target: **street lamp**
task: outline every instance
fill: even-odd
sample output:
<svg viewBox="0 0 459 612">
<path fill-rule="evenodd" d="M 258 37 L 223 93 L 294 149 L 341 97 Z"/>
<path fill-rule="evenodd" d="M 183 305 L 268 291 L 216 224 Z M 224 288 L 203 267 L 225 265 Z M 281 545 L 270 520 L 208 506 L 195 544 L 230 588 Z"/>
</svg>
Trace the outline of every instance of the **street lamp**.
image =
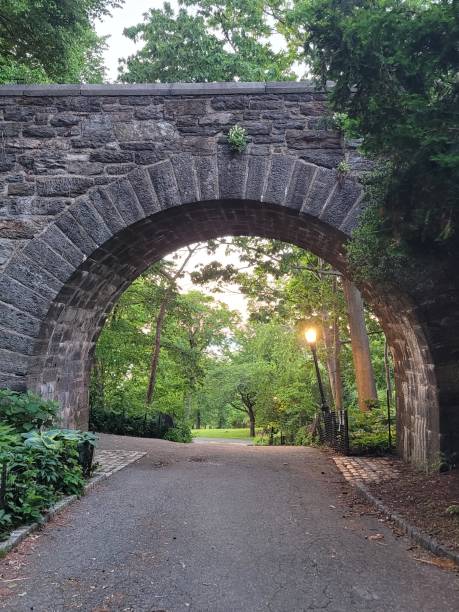
<svg viewBox="0 0 459 612">
<path fill-rule="evenodd" d="M 318 385 L 320 393 L 321 401 L 321 409 L 326 413 L 329 409 L 326 401 L 319 367 L 316 347 L 317 333 L 314 328 L 310 328 L 305 331 L 305 336 L 306 340 L 310 347 L 313 357 L 315 368 Z"/>
</svg>

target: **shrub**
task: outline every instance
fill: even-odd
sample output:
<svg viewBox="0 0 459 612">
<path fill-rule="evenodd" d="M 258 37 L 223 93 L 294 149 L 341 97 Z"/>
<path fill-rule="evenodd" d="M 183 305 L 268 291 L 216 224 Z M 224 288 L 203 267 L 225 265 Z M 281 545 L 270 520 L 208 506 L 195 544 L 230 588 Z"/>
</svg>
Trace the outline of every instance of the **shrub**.
<svg viewBox="0 0 459 612">
<path fill-rule="evenodd" d="M 50 426 L 57 413 L 58 407 L 58 403 L 43 398 L 30 392 L 21 393 L 5 389 L 0 390 L 0 419 L 5 423 L 12 426 L 19 432 L 26 432 L 43 427 Z"/>
<path fill-rule="evenodd" d="M 303 426 L 298 429 L 295 435 L 295 445 L 309 446 L 313 443 L 312 435 L 310 430 L 310 426 Z"/>
<path fill-rule="evenodd" d="M 236 152 L 241 153 L 246 149 L 247 145 L 247 134 L 246 130 L 237 124 L 230 128 L 227 138 L 230 146 L 232 150 Z"/>
<path fill-rule="evenodd" d="M 90 415 L 90 429 L 100 432 L 118 435 L 152 438 L 163 438 L 166 433 L 173 424 L 171 418 L 164 415 L 160 424 L 159 414 L 150 415 L 144 414 L 145 415 L 132 414 L 126 411 L 120 412 L 99 407 L 92 407 Z"/>
<path fill-rule="evenodd" d="M 2 464 L 6 464 L 7 473 L 3 506 L 0 510 L 0 538 L 6 536 L 9 530 L 17 525 L 40 520 L 43 513 L 62 495 L 79 495 L 83 492 L 84 480 L 81 467 L 78 462 L 77 442 L 65 440 L 59 440 L 51 449 L 44 445 L 40 446 L 32 446 L 24 444 L 2 455 Z"/>
<path fill-rule="evenodd" d="M 180 424 L 168 429 L 163 438 L 167 440 L 175 442 L 188 443 L 192 442 L 192 435 L 191 430 L 189 426 L 184 424 Z"/>
<path fill-rule="evenodd" d="M 356 410 L 349 410 L 349 431 L 350 449 L 353 454 L 375 454 L 380 455 L 389 452 L 388 422 L 387 413 L 384 409 L 375 409 L 367 412 L 363 412 Z M 391 415 L 392 431 L 392 443 L 395 443 L 395 415 Z"/>
<path fill-rule="evenodd" d="M 14 428 L 9 425 L 4 424 L 0 423 L 0 454 L 12 448 L 21 444 L 21 439 L 19 435 Z"/>
</svg>

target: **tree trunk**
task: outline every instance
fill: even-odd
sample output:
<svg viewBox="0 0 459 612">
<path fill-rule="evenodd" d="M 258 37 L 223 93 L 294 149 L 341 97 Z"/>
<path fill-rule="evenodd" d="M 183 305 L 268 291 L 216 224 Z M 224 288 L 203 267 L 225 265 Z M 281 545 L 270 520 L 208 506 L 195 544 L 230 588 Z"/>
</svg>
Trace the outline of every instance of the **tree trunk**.
<svg viewBox="0 0 459 612">
<path fill-rule="evenodd" d="M 161 343 L 161 335 L 165 317 L 168 298 L 167 293 L 161 303 L 158 316 L 156 320 L 155 333 L 155 340 L 151 358 L 149 380 L 146 398 L 146 405 L 151 405 L 157 376 L 157 373 Z"/>
<path fill-rule="evenodd" d="M 341 346 L 339 336 L 338 322 L 336 318 L 331 321 L 326 313 L 323 313 L 322 320 L 322 326 L 324 342 L 326 350 L 326 363 L 334 405 L 337 410 L 341 410 L 343 405 L 343 393 L 341 372 L 340 359 L 340 350 Z"/>
<path fill-rule="evenodd" d="M 198 431 L 201 427 L 201 415 L 200 410 L 197 410 L 195 427 Z"/>
<path fill-rule="evenodd" d="M 343 278 L 343 285 L 344 293 L 347 304 L 350 333 L 355 373 L 359 407 L 361 411 L 368 411 L 373 403 L 377 402 L 377 393 L 374 372 L 371 360 L 369 340 L 365 322 L 363 301 L 359 290 L 347 279 Z"/>
<path fill-rule="evenodd" d="M 179 268 L 171 278 L 168 274 L 167 279 L 169 282 L 161 303 L 159 313 L 156 321 L 155 336 L 155 341 L 151 359 L 149 380 L 146 398 L 146 404 L 151 405 L 157 376 L 161 341 L 161 335 L 165 318 L 167 307 L 172 295 L 176 282 L 194 253 L 195 253 L 199 245 L 195 245 L 192 249 L 188 247 L 188 254 Z"/>
<path fill-rule="evenodd" d="M 256 433 L 255 426 L 255 415 L 253 411 L 254 410 L 249 409 L 248 414 L 249 414 L 250 426 L 250 437 L 255 437 Z"/>
</svg>

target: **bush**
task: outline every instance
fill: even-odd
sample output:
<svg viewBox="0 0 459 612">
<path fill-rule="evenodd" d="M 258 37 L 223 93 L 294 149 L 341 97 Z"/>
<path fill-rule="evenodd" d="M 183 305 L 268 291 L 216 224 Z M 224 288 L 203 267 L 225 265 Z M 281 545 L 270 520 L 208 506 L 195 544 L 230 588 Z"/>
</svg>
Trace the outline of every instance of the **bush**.
<svg viewBox="0 0 459 612">
<path fill-rule="evenodd" d="M 44 512 L 62 495 L 80 495 L 83 491 L 85 481 L 82 474 L 82 469 L 78 462 L 78 456 L 77 445 L 75 441 L 60 440 L 58 445 L 51 448 L 34 446 L 24 444 L 8 452 L 4 452 L 0 458 L 2 465 L 6 465 L 7 472 L 4 503 L 0 511 L 0 537 L 6 537 L 10 529 L 18 525 L 39 520 Z"/>
<path fill-rule="evenodd" d="M 361 412 L 357 410 L 349 410 L 349 437 L 351 454 L 374 454 L 379 455 L 386 454 L 389 450 L 388 421 L 386 409 L 374 409 L 368 412 Z M 392 444 L 395 444 L 395 415 L 391 415 Z"/>
<path fill-rule="evenodd" d="M 118 435 L 153 438 L 162 438 L 168 429 L 167 425 L 159 425 L 158 420 L 158 415 L 136 415 L 125 412 L 110 411 L 103 408 L 96 408 L 92 407 L 90 415 L 90 429 L 100 432 Z"/>
<path fill-rule="evenodd" d="M 180 424 L 168 429 L 166 433 L 164 434 L 163 439 L 175 442 L 188 443 L 192 443 L 192 435 L 191 430 L 189 426 L 184 424 Z"/>
<path fill-rule="evenodd" d="M 56 416 L 58 408 L 58 404 L 52 401 L 46 400 L 39 396 L 30 392 L 22 393 L 17 392 L 6 389 L 0 390 L 0 420 L 13 427 L 19 432 L 27 432 L 32 430 L 50 426 Z"/>
<path fill-rule="evenodd" d="M 313 443 L 312 435 L 310 430 L 310 426 L 303 426 L 298 429 L 295 435 L 295 445 L 309 446 Z"/>
</svg>

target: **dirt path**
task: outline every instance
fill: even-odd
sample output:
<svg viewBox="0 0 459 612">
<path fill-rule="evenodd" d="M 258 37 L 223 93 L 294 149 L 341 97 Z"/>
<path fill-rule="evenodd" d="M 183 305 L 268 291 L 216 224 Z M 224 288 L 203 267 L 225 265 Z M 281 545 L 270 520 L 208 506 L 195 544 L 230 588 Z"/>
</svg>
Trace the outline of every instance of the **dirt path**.
<svg viewBox="0 0 459 612">
<path fill-rule="evenodd" d="M 260 447 L 230 444 L 202 444 L 178 445 L 173 443 L 103 436 L 102 447 L 148 450 L 146 458 L 111 477 L 0 563 L 0 608 L 14 612 L 49 612 L 75 610 L 98 612 L 172 612 L 193 610 L 199 612 L 317 611 L 340 612 L 420 611 L 447 612 L 459 610 L 459 576 L 455 573 L 415 559 L 422 556 L 405 538 L 398 538 L 375 516 L 362 515 L 348 501 L 351 495 L 329 458 L 318 450 L 298 447 Z"/>
</svg>

